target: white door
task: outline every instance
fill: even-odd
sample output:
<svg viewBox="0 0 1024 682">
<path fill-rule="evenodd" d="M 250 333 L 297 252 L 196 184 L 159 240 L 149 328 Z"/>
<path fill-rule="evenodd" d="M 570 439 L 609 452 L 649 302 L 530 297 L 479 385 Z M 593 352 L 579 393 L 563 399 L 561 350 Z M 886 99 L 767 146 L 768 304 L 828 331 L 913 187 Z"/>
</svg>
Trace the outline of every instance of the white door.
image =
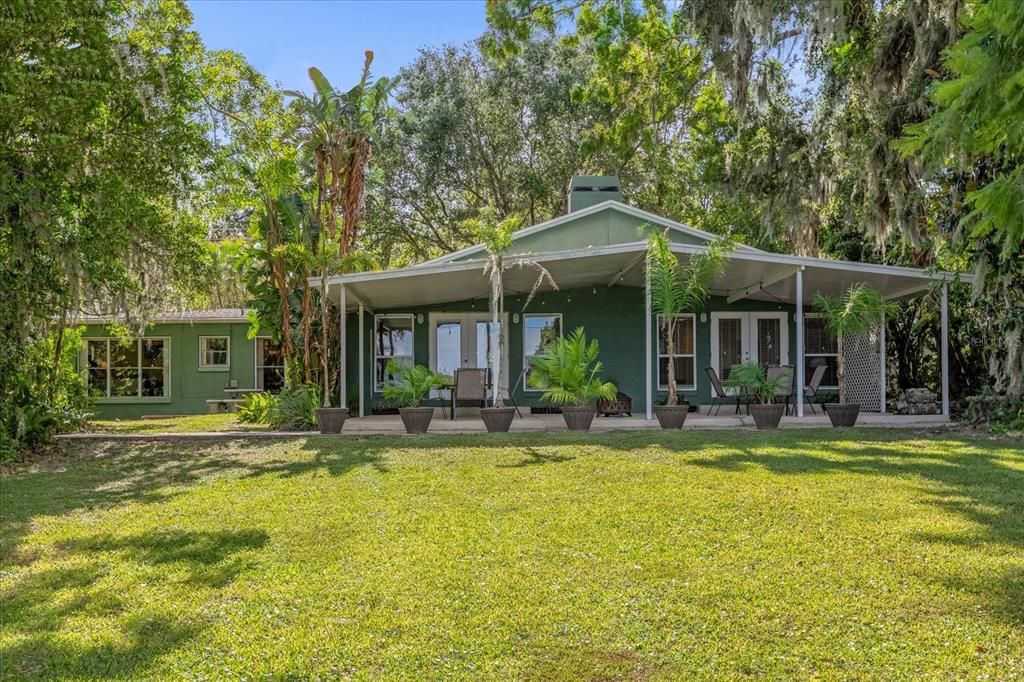
<svg viewBox="0 0 1024 682">
<path fill-rule="evenodd" d="M 436 372 L 452 377 L 456 368 L 491 368 L 491 351 L 492 341 L 490 333 L 492 318 L 491 313 L 430 313 L 430 367 Z M 504 352 L 501 361 L 501 386 L 507 386 L 508 368 L 508 344 L 506 335 L 503 339 Z M 499 320 L 499 334 L 505 334 L 505 326 Z"/>
<path fill-rule="evenodd" d="M 711 314 L 711 365 L 722 380 L 727 379 L 732 366 L 743 362 L 754 361 L 766 366 L 785 365 L 789 363 L 788 346 L 788 314 L 784 312 L 764 312 L 750 313 L 718 312 Z"/>
</svg>

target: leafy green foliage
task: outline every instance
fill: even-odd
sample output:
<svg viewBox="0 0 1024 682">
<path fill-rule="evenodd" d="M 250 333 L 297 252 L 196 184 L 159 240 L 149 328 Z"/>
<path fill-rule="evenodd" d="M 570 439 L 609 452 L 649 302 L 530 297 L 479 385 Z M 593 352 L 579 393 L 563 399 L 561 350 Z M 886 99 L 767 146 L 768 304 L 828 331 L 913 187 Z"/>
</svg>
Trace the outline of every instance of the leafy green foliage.
<svg viewBox="0 0 1024 682">
<path fill-rule="evenodd" d="M 732 247 L 728 240 L 718 239 L 710 243 L 706 251 L 697 255 L 691 256 L 686 267 L 682 266 L 672 248 L 667 233 L 654 231 L 648 237 L 648 244 L 645 256 L 647 283 L 651 297 L 652 312 L 660 317 L 667 344 L 668 368 L 666 405 L 675 405 L 678 400 L 675 372 L 675 332 L 677 316 L 685 312 L 697 313 L 702 310 L 710 296 L 710 288 L 715 276 L 721 272 L 724 267 L 727 255 Z"/>
<path fill-rule="evenodd" d="M 582 406 L 598 399 L 615 399 L 617 389 L 614 384 L 601 378 L 603 365 L 599 360 L 599 342 L 595 339 L 588 341 L 583 327 L 578 327 L 567 337 L 558 339 L 546 345 L 542 354 L 531 358 L 532 368 L 529 377 L 529 386 L 544 390 L 542 399 L 557 405 L 573 405 Z"/>
<path fill-rule="evenodd" d="M 827 327 L 835 336 L 863 334 L 877 327 L 886 313 L 891 310 L 891 306 L 878 290 L 865 283 L 852 285 L 842 296 L 828 296 L 820 293 L 816 294 L 814 301 L 814 309 L 825 317 Z"/>
<path fill-rule="evenodd" d="M 269 424 L 271 417 L 278 408 L 278 397 L 268 392 L 247 394 L 237 413 L 238 422 L 249 424 Z"/>
<path fill-rule="evenodd" d="M 790 385 L 791 377 L 788 370 L 780 372 L 770 378 L 758 362 L 746 362 L 731 366 L 728 379 L 723 381 L 723 386 L 738 389 L 756 397 L 761 404 L 774 404 L 776 394 Z"/>
<path fill-rule="evenodd" d="M 394 377 L 393 381 L 386 384 L 383 389 L 384 398 L 401 407 L 419 407 L 423 399 L 428 396 L 429 392 L 443 387 L 446 378 L 425 366 L 392 360 L 387 364 L 387 372 Z"/>
<path fill-rule="evenodd" d="M 293 382 L 282 389 L 270 406 L 267 416 L 267 423 L 271 428 L 279 430 L 308 430 L 316 427 L 316 409 L 322 406 L 321 391 L 319 385 Z"/>
</svg>

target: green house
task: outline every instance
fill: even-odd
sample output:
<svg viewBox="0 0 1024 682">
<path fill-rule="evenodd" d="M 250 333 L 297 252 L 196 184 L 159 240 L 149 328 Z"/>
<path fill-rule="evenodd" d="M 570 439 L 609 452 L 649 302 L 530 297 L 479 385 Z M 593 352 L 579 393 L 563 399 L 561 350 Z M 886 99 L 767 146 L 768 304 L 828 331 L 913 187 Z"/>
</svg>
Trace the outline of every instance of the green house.
<svg viewBox="0 0 1024 682">
<path fill-rule="evenodd" d="M 632 401 L 634 411 L 651 418 L 652 406 L 664 398 L 668 358 L 644 289 L 645 230 L 666 230 L 681 262 L 705 250 L 715 235 L 624 204 L 617 177 L 576 177 L 570 183 L 566 215 L 517 231 L 509 255 L 527 255 L 550 271 L 558 290 L 546 285 L 531 299 L 537 271 L 528 267 L 512 269 L 505 275 L 506 315 L 498 324 L 505 339 L 499 387 L 521 406 L 539 406 L 539 392 L 529 388 L 526 379 L 530 357 L 540 352 L 547 341 L 582 325 L 600 344 L 605 373 Z M 884 328 L 858 339 L 833 339 L 809 306 L 816 293 L 840 294 L 857 282 L 867 282 L 893 301 L 921 295 L 935 285 L 942 287 L 943 334 L 947 323 L 946 290 L 948 281 L 970 281 L 969 275 L 772 253 L 738 244 L 712 288 L 713 297 L 704 310 L 684 314 L 677 327 L 676 372 L 683 396 L 693 405 L 706 406 L 713 402 L 711 372 L 724 379 L 732 365 L 749 359 L 765 365 L 793 365 L 796 386 L 804 386 L 818 365 L 826 366 L 821 390 L 835 389 L 838 353 L 845 352 L 849 366 L 847 392 L 867 411 L 885 411 Z M 329 277 L 330 297 L 345 310 L 342 356 L 347 360 L 340 393 L 358 396 L 358 414 L 365 414 L 382 404 L 380 389 L 387 378 L 385 366 L 392 357 L 415 362 L 449 375 L 461 367 L 490 367 L 489 279 L 484 275 L 485 249 L 478 244 L 409 268 Z M 943 412 L 948 416 L 948 360 L 943 353 Z"/>
<path fill-rule="evenodd" d="M 581 326 L 600 343 L 605 372 L 632 401 L 634 413 L 651 417 L 652 406 L 663 399 L 668 358 L 644 289 L 645 230 L 666 230 L 682 263 L 706 249 L 712 234 L 624 204 L 617 177 L 576 177 L 570 184 L 566 215 L 518 231 L 509 254 L 528 255 L 551 273 L 558 289 L 546 284 L 529 300 L 537 275 L 533 268 L 515 268 L 505 273 L 506 313 L 498 327 L 505 340 L 498 387 L 522 406 L 540 406 L 540 393 L 527 387 L 529 360 L 550 340 Z M 847 354 L 848 394 L 867 411 L 885 410 L 884 328 L 858 339 L 833 339 L 809 306 L 816 293 L 840 294 L 853 284 L 866 281 L 894 301 L 921 295 L 935 285 L 942 288 L 943 334 L 948 319 L 945 293 L 948 281 L 971 281 L 967 275 L 772 253 L 738 244 L 712 288 L 713 297 L 705 309 L 684 314 L 677 326 L 676 367 L 682 394 L 692 405 L 709 406 L 714 395 L 709 373 L 725 378 L 733 364 L 746 360 L 793 366 L 796 386 L 804 386 L 818 366 L 826 367 L 821 391 L 835 389 L 838 353 Z M 449 376 L 462 367 L 491 367 L 489 281 L 483 270 L 486 253 L 479 244 L 412 267 L 329 277 L 329 297 L 347 312 L 342 319 L 344 364 L 338 396 L 360 416 L 385 406 L 381 392 L 389 359 L 421 363 Z M 253 390 L 276 390 L 284 380 L 280 349 L 268 338 L 249 339 L 244 309 L 159 316 L 143 336 L 125 346 L 112 336 L 104 320 L 90 318 L 80 365 L 97 397 L 97 413 L 112 417 L 196 413 L 216 408 Z M 942 353 L 943 410 L 948 416 L 948 358 Z"/>
</svg>

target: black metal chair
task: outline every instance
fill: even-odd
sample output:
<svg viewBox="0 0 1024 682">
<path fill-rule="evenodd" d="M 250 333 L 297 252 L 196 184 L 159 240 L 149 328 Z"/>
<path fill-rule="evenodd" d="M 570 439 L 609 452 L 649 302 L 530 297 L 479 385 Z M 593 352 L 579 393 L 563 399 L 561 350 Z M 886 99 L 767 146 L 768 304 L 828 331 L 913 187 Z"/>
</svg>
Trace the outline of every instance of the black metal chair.
<svg viewBox="0 0 1024 682">
<path fill-rule="evenodd" d="M 749 404 L 751 398 L 740 391 L 734 394 L 729 394 L 722 385 L 717 373 L 713 367 L 706 367 L 706 372 L 710 380 L 713 391 L 712 398 L 712 404 L 707 414 L 711 415 L 711 408 L 717 408 L 714 414 L 720 413 L 721 401 L 728 404 L 735 400 L 735 413 L 739 415 L 739 409 L 741 404 Z"/>
<path fill-rule="evenodd" d="M 818 389 L 820 386 L 827 368 L 825 365 L 818 365 L 815 369 L 808 384 L 804 387 L 802 399 L 806 399 L 807 404 L 812 408 L 812 414 L 816 415 L 816 411 L 814 407 L 814 401 L 818 399 Z"/>
<path fill-rule="evenodd" d="M 790 365 L 782 366 L 770 366 L 765 371 L 765 376 L 769 380 L 784 376 L 783 385 L 775 392 L 774 397 L 776 401 L 782 401 L 785 406 L 785 414 L 789 415 L 791 402 L 794 396 L 794 366 Z"/>
</svg>

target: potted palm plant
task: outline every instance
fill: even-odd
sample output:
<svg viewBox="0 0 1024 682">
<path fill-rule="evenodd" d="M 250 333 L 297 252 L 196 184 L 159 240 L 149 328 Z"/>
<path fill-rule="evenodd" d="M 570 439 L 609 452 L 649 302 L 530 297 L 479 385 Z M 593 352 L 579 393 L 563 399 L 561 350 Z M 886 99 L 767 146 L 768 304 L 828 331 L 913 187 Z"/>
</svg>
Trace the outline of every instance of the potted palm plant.
<svg viewBox="0 0 1024 682">
<path fill-rule="evenodd" d="M 543 400 L 560 406 L 566 425 L 571 431 L 588 431 L 596 414 L 595 400 L 600 399 L 613 399 L 617 392 L 616 386 L 600 377 L 604 365 L 598 360 L 599 346 L 597 339 L 588 342 L 583 327 L 578 327 L 568 337 L 556 340 L 544 348 L 543 354 L 532 358 L 532 370 L 529 375 L 529 383 L 532 387 L 544 390 Z"/>
<path fill-rule="evenodd" d="M 387 373 L 395 378 L 384 386 L 383 394 L 386 399 L 399 405 L 399 412 L 407 433 L 412 434 L 426 433 L 433 416 L 434 408 L 421 406 L 422 401 L 432 390 L 444 387 L 444 377 L 424 366 L 390 360 L 387 366 Z"/>
<path fill-rule="evenodd" d="M 748 405 L 748 412 L 753 417 L 756 427 L 760 430 L 777 429 L 786 405 L 775 402 L 775 396 L 789 384 L 789 372 L 784 371 L 775 376 L 769 377 L 757 362 L 747 362 L 732 366 L 728 378 L 722 383 L 727 387 L 736 388 L 755 398 L 759 402 Z"/>
<path fill-rule="evenodd" d="M 664 335 L 668 359 L 665 404 L 654 405 L 654 411 L 662 428 L 677 429 L 683 427 L 690 405 L 684 400 L 679 402 L 675 363 L 676 341 L 675 335 L 679 315 L 683 313 L 697 313 L 704 307 L 710 296 L 710 286 L 715 276 L 720 273 L 731 245 L 727 240 L 719 239 L 710 244 L 707 251 L 691 258 L 687 267 L 682 267 L 672 249 L 666 232 L 653 232 L 648 236 L 646 253 L 647 285 L 650 294 L 652 311 L 660 318 L 660 332 Z"/>
<path fill-rule="evenodd" d="M 480 414 L 488 432 L 508 432 L 515 414 L 515 408 L 504 405 L 500 384 L 501 364 L 504 355 L 505 334 L 501 331 L 501 322 L 504 318 L 504 272 L 510 268 L 530 266 L 537 269 L 538 276 L 524 304 L 525 309 L 543 282 L 547 280 L 554 290 L 558 288 L 550 274 L 542 265 L 524 256 L 507 258 L 504 253 L 512 243 L 514 233 L 522 223 L 517 216 L 510 216 L 498 221 L 492 209 L 486 209 L 478 219 L 466 221 L 465 226 L 471 233 L 476 233 L 487 250 L 488 256 L 484 266 L 484 274 L 491 280 L 490 307 L 492 318 L 489 331 L 491 336 L 490 347 L 492 351 L 491 362 L 492 388 L 490 405 L 481 409 Z"/>
<path fill-rule="evenodd" d="M 815 296 L 814 309 L 824 316 L 828 330 L 839 339 L 847 338 L 866 333 L 882 323 L 890 306 L 879 291 L 864 283 L 852 285 L 842 296 L 828 296 L 820 293 Z M 826 403 L 823 407 L 834 427 L 853 427 L 859 415 L 860 405 L 846 402 L 846 371 L 845 354 L 840 346 L 837 369 L 839 392 L 839 403 Z"/>
</svg>

